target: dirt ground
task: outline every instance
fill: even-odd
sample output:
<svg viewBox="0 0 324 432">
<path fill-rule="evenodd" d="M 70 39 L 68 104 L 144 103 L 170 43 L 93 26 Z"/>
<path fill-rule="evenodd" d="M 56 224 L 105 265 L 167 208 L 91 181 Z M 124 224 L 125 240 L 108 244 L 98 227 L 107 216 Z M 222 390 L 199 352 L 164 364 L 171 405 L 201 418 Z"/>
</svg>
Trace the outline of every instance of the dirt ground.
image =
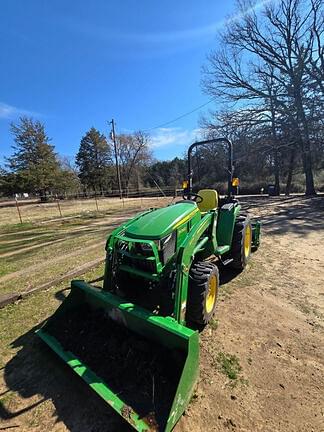
<svg viewBox="0 0 324 432">
<path fill-rule="evenodd" d="M 260 218 L 263 223 L 262 245 L 256 253 L 246 271 L 223 286 L 229 293 L 223 292 L 217 314 L 219 325 L 217 330 L 206 329 L 201 339 L 201 377 L 195 400 L 176 428 L 176 432 L 199 431 L 308 431 L 324 431 L 324 257 L 324 199 L 298 199 L 277 200 L 269 205 L 266 201 L 256 201 L 245 206 L 251 214 Z M 241 367 L 238 379 L 233 382 L 226 375 L 215 372 L 214 366 L 219 351 L 236 355 Z"/>
<path fill-rule="evenodd" d="M 175 428 L 174 432 L 231 431 L 291 431 L 324 432 L 324 253 L 324 197 L 308 199 L 300 198 L 256 199 L 243 203 L 246 210 L 253 216 L 259 217 L 263 223 L 261 247 L 253 256 L 246 270 L 238 276 L 227 269 L 221 271 L 222 284 L 215 319 L 201 334 L 200 380 L 189 407 Z M 0 429 L 27 431 L 130 431 L 129 427 L 34 336 L 34 330 L 55 310 L 66 294 L 66 286 L 60 286 L 38 294 L 0 311 Z M 96 277 L 93 272 L 87 279 Z"/>
</svg>

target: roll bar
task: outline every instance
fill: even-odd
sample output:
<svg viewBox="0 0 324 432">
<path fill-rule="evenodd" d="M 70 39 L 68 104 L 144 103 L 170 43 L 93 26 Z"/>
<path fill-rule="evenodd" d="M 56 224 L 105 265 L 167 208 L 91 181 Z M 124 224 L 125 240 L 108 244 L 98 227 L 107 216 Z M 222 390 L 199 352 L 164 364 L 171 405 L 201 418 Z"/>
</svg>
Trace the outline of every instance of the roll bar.
<svg viewBox="0 0 324 432">
<path fill-rule="evenodd" d="M 233 166 L 233 147 L 232 143 L 229 139 L 225 138 L 217 138 L 213 139 L 196 142 L 191 144 L 188 150 L 188 173 L 187 177 L 188 183 L 187 191 L 188 193 L 192 192 L 192 179 L 193 175 L 192 164 L 192 152 L 194 148 L 204 145 L 214 143 L 223 143 L 227 144 L 228 148 L 228 192 L 227 197 L 230 198 L 232 197 L 232 183 L 234 167 Z"/>
</svg>

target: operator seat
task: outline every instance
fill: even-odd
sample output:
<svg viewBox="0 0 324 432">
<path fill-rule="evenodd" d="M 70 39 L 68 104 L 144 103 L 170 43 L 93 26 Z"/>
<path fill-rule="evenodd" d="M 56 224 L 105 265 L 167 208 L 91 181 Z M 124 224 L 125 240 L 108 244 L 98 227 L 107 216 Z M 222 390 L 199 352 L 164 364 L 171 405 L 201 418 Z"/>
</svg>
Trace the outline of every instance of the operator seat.
<svg viewBox="0 0 324 432">
<path fill-rule="evenodd" d="M 206 212 L 210 210 L 216 209 L 218 206 L 218 194 L 216 190 L 208 189 L 203 189 L 198 192 L 198 196 L 199 195 L 204 199 L 200 202 L 196 204 L 201 212 Z"/>
</svg>

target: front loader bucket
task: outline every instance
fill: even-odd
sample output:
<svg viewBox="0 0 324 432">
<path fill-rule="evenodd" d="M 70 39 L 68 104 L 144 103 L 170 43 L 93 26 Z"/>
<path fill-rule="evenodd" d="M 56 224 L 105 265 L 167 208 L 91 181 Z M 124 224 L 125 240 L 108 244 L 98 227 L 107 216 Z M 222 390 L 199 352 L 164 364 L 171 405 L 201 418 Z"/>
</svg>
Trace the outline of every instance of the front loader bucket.
<svg viewBox="0 0 324 432">
<path fill-rule="evenodd" d="M 110 293 L 93 287 L 82 281 L 72 281 L 71 292 L 55 313 L 37 333 L 93 390 L 138 431 L 170 431 L 174 426 L 188 405 L 198 377 L 199 351 L 198 333 L 179 324 L 173 318 L 156 316 L 131 303 L 126 303 Z"/>
</svg>

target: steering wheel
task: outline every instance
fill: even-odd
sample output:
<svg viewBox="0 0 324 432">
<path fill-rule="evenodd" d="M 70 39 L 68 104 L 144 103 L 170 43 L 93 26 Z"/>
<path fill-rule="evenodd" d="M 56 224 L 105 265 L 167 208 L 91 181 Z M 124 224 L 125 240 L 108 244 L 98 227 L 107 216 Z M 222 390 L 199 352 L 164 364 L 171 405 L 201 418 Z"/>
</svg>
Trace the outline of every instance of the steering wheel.
<svg viewBox="0 0 324 432">
<path fill-rule="evenodd" d="M 203 197 L 198 194 L 197 194 L 193 192 L 189 192 L 186 196 L 186 194 L 183 194 L 183 198 L 188 200 L 192 200 L 196 202 L 197 204 L 202 202 L 203 201 Z"/>
</svg>

